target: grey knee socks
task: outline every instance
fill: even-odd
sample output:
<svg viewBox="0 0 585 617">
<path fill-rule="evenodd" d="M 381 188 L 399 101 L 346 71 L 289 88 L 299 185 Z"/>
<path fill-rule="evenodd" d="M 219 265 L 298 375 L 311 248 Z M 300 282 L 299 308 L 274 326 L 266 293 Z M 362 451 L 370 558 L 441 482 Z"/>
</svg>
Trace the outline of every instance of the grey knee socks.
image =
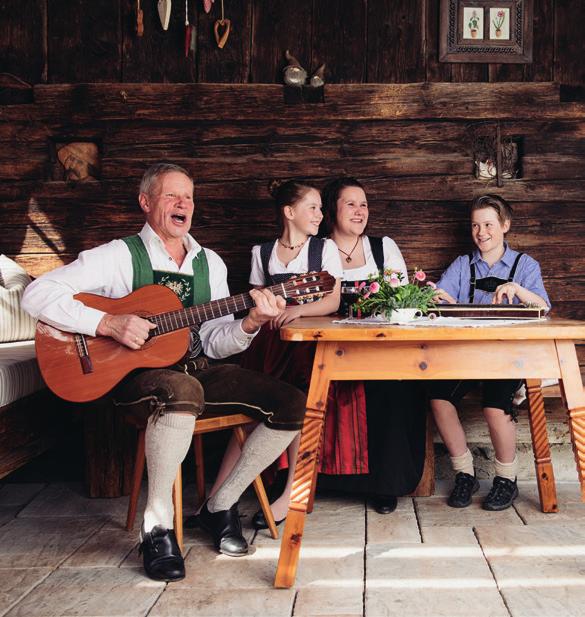
<svg viewBox="0 0 585 617">
<path fill-rule="evenodd" d="M 287 447 L 299 431 L 277 430 L 269 428 L 261 423 L 250 435 L 244 444 L 238 461 L 224 482 L 209 500 L 207 506 L 211 513 L 229 509 L 233 504 L 237 502 L 243 492 L 263 470 L 277 458 Z"/>
<path fill-rule="evenodd" d="M 169 413 L 158 418 L 154 423 L 150 417 L 146 430 L 145 448 L 148 476 L 148 498 L 144 515 L 143 532 L 149 532 L 156 524 L 168 529 L 173 529 L 173 516 L 172 489 L 178 468 L 188 451 L 192 438 L 195 422 L 195 416 Z"/>
</svg>

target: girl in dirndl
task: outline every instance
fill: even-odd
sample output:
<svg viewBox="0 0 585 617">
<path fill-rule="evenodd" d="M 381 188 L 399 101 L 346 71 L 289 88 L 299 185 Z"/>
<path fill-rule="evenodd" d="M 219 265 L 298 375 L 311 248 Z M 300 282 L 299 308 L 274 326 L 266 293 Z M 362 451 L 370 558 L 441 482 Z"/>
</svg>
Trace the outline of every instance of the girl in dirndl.
<svg viewBox="0 0 585 617">
<path fill-rule="evenodd" d="M 319 191 L 308 183 L 292 180 L 282 183 L 272 182 L 270 188 L 281 221 L 281 235 L 274 240 L 253 247 L 250 279 L 249 283 L 255 287 L 263 287 L 280 283 L 296 275 L 314 271 L 328 271 L 336 280 L 334 291 L 318 300 L 302 304 L 289 303 L 282 315 L 263 328 L 243 355 L 241 365 L 246 368 L 264 372 L 307 391 L 309 383 L 315 347 L 313 343 L 291 343 L 280 340 L 279 328 L 297 318 L 332 314 L 338 309 L 340 298 L 340 284 L 342 269 L 337 248 L 333 241 L 317 237 L 323 215 Z M 289 465 L 284 491 L 271 506 L 276 523 L 280 524 L 286 516 L 300 439 L 298 436 L 288 448 L 288 459 Z M 212 491 L 221 483 L 239 456 L 239 447 L 233 438 L 227 450 Z M 268 528 L 263 515 L 260 510 L 254 515 L 253 524 L 257 529 Z"/>
</svg>

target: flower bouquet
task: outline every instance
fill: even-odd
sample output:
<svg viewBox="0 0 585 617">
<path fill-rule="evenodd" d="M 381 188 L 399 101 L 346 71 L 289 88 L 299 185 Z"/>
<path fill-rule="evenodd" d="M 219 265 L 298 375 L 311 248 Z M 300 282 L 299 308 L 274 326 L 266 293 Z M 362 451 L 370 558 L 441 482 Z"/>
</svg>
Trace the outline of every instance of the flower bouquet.
<svg viewBox="0 0 585 617">
<path fill-rule="evenodd" d="M 353 314 L 378 316 L 397 323 L 404 323 L 410 321 L 427 313 L 429 309 L 435 306 L 433 299 L 436 293 L 436 285 L 432 282 L 426 280 L 426 274 L 421 270 L 415 269 L 411 282 L 404 283 L 403 273 L 390 270 L 369 279 L 369 283 L 362 282 L 359 287 L 359 299 L 352 305 Z"/>
</svg>

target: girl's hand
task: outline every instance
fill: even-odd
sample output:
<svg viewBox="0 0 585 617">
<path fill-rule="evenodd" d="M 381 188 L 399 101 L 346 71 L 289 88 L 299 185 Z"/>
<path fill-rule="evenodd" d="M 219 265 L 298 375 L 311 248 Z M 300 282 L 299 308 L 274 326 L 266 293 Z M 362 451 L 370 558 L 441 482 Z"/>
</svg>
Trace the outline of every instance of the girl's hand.
<svg viewBox="0 0 585 617">
<path fill-rule="evenodd" d="M 448 293 L 445 290 L 438 288 L 434 297 L 433 298 L 433 302 L 445 302 L 451 304 L 457 304 L 457 301 Z"/>
<path fill-rule="evenodd" d="M 519 287 L 516 283 L 512 282 L 508 282 L 497 287 L 492 300 L 492 304 L 501 304 L 506 297 L 510 306 L 513 302 L 514 297 L 518 295 L 519 291 Z"/>
<path fill-rule="evenodd" d="M 283 326 L 289 323 L 295 319 L 301 316 L 300 306 L 295 306 L 291 307 L 287 307 L 285 311 L 277 317 L 271 320 L 270 325 L 270 329 L 275 330 L 279 329 Z"/>
</svg>

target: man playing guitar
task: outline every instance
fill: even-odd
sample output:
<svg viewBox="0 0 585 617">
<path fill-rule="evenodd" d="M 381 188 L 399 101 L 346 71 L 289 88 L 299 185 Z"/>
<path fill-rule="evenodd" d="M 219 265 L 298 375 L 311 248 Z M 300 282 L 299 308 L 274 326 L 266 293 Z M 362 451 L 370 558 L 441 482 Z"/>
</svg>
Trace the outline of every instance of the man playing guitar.
<svg viewBox="0 0 585 617">
<path fill-rule="evenodd" d="M 249 291 L 255 305 L 243 319 L 235 320 L 230 313 L 191 328 L 189 351 L 179 363 L 171 367 L 132 371 L 113 391 L 114 401 L 123 412 L 140 417 L 146 424 L 146 454 L 148 474 L 148 498 L 141 530 L 141 549 L 146 573 L 153 579 L 172 581 L 185 577 L 184 563 L 173 529 L 172 486 L 179 467 L 189 448 L 196 419 L 206 407 L 217 406 L 224 412 L 244 413 L 261 421 L 245 442 L 239 462 L 217 492 L 204 505 L 199 516 L 200 525 L 211 535 L 218 550 L 233 557 L 248 553 L 248 546 L 242 534 L 237 505 L 241 493 L 289 444 L 301 428 L 305 411 L 305 396 L 300 391 L 269 376 L 232 365 L 213 364 L 214 361 L 245 350 L 264 323 L 280 315 L 285 307 L 285 301 L 267 289 Z M 147 221 L 138 235 L 113 241 L 81 253 L 76 261 L 40 277 L 27 288 L 21 304 L 32 316 L 60 330 L 90 337 L 110 337 L 126 348 L 138 352 L 150 345 L 151 336 L 156 334 L 157 324 L 136 314 L 113 314 L 88 306 L 73 296 L 83 291 L 111 298 L 121 298 L 150 283 L 170 286 L 185 307 L 229 297 L 226 266 L 215 252 L 201 247 L 189 233 L 194 209 L 194 183 L 189 173 L 177 165 L 160 163 L 152 166 L 145 172 L 140 186 L 139 203 Z"/>
</svg>

